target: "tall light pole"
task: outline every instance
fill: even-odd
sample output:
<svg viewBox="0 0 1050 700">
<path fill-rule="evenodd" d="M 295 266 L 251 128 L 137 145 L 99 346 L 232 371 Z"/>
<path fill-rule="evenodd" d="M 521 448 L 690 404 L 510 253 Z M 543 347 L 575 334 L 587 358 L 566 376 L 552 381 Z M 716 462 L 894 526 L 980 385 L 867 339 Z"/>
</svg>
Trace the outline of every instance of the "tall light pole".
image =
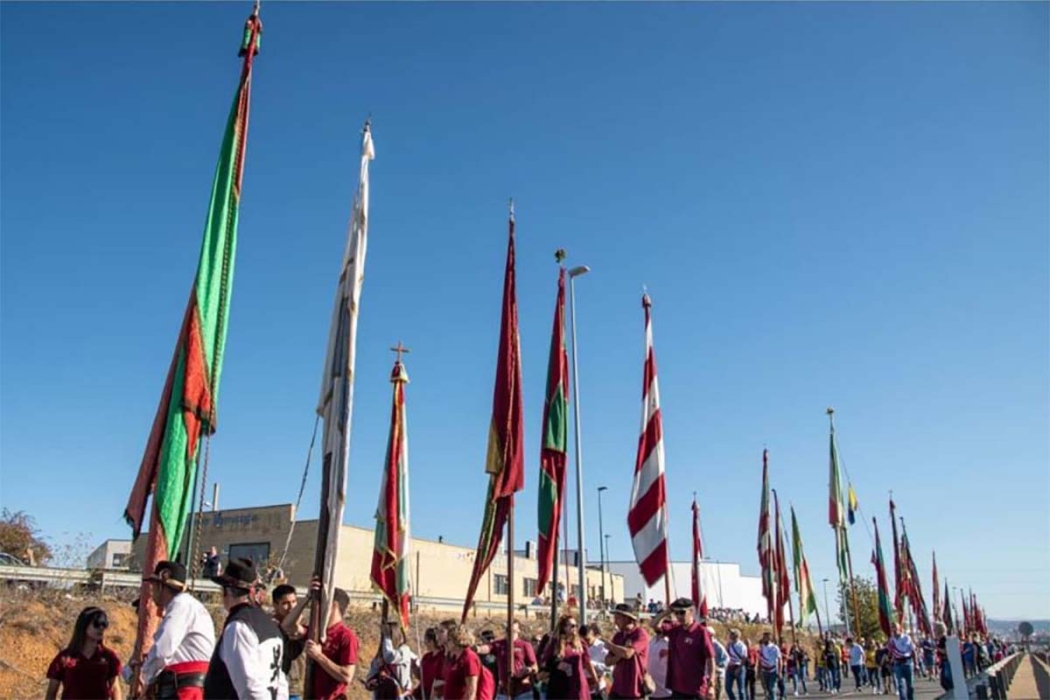
<svg viewBox="0 0 1050 700">
<path fill-rule="evenodd" d="M 605 537 L 603 529 L 602 508 L 602 493 L 608 489 L 604 485 L 597 488 L 598 496 L 599 522 L 599 533 L 600 537 L 599 541 L 601 560 L 602 583 L 601 584 L 601 607 L 604 611 L 605 606 L 604 601 L 609 599 L 606 588 L 606 553 L 603 544 L 605 541 Z"/>
<path fill-rule="evenodd" d="M 830 629 L 832 625 L 832 621 L 829 610 L 827 588 L 828 578 L 822 579 L 823 587 L 823 591 L 825 606 L 825 615 L 828 620 L 828 629 Z"/>
<path fill-rule="evenodd" d="M 590 268 L 584 265 L 575 267 L 569 271 L 570 285 L 570 314 L 572 345 L 573 402 L 574 406 L 576 478 L 578 546 L 578 556 L 577 560 L 579 588 L 580 625 L 586 624 L 587 614 L 586 561 L 584 531 L 582 457 L 581 450 L 579 393 L 575 312 L 575 278 L 589 272 Z"/>
</svg>

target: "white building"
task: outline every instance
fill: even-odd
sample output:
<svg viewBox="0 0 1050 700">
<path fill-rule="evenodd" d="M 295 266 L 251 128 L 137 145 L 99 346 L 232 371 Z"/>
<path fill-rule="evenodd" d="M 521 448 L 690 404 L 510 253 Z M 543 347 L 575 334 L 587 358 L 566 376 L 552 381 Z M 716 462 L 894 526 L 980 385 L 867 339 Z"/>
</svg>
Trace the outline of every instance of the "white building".
<svg viewBox="0 0 1050 700">
<path fill-rule="evenodd" d="M 760 577 L 742 575 L 739 564 L 707 560 L 700 563 L 701 586 L 711 608 L 741 609 L 748 614 L 766 615 L 766 602 L 763 595 Z M 665 596 L 664 582 L 660 579 L 655 587 L 647 587 L 641 575 L 638 564 L 633 561 L 608 562 L 609 571 L 624 576 L 624 599 L 631 602 L 640 592 L 645 603 L 652 599 L 663 602 Z M 692 562 L 671 562 L 671 589 L 672 599 L 680 597 L 691 597 L 691 578 Z"/>
<path fill-rule="evenodd" d="M 127 563 L 132 551 L 132 544 L 130 540 L 107 539 L 86 558 L 86 568 L 91 570 L 102 569 L 128 569 Z"/>
</svg>

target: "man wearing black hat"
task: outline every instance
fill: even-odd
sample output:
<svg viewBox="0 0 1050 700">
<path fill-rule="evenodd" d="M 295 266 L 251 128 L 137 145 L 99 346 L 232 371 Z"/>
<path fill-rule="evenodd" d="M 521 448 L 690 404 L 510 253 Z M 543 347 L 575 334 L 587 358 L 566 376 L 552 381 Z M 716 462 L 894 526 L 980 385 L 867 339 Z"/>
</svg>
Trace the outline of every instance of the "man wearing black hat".
<svg viewBox="0 0 1050 700">
<path fill-rule="evenodd" d="M 281 668 L 283 641 L 279 630 L 272 618 L 251 602 L 253 590 L 258 578 L 256 568 L 250 559 L 232 559 L 222 574 L 211 579 L 223 589 L 223 605 L 228 614 L 219 642 L 210 661 L 204 685 L 204 700 L 288 700 L 287 679 Z"/>
<path fill-rule="evenodd" d="M 643 628 L 638 625 L 638 616 L 631 606 L 626 604 L 618 604 L 614 609 L 614 622 L 618 630 L 611 641 L 606 643 L 607 651 L 606 664 L 613 667 L 613 681 L 609 697 L 615 699 L 625 699 L 642 698 L 648 696 L 652 691 L 647 682 L 649 637 Z"/>
<path fill-rule="evenodd" d="M 151 584 L 151 593 L 158 610 L 163 610 L 163 617 L 154 636 L 153 645 L 142 665 L 140 679 L 142 686 L 152 689 L 153 696 L 158 700 L 201 700 L 204 679 L 215 644 L 214 624 L 207 610 L 196 598 L 186 593 L 186 568 L 179 562 L 161 561 L 156 566 L 153 574 L 143 579 Z M 133 692 L 133 696 L 142 694 Z"/>
<path fill-rule="evenodd" d="M 672 693 L 672 698 L 702 700 L 715 697 L 715 665 L 714 650 L 710 632 L 706 625 L 694 620 L 694 601 L 685 597 L 674 601 L 667 612 L 663 613 L 654 621 L 654 625 L 661 625 L 669 638 L 669 652 L 666 685 Z M 674 622 L 666 621 L 667 617 L 674 617 Z"/>
</svg>

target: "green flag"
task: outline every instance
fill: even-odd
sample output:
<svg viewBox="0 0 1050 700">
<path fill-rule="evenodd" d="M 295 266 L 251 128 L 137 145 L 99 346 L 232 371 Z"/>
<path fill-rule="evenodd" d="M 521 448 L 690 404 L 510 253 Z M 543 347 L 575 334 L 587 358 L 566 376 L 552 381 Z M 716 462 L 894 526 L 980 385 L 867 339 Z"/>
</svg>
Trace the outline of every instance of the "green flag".
<svg viewBox="0 0 1050 700">
<path fill-rule="evenodd" d="M 802 541 L 796 517 L 792 506 L 791 511 L 793 545 L 794 583 L 800 599 L 800 624 L 804 624 L 809 615 L 817 613 L 817 602 L 812 584 L 807 561 L 804 554 Z"/>
</svg>

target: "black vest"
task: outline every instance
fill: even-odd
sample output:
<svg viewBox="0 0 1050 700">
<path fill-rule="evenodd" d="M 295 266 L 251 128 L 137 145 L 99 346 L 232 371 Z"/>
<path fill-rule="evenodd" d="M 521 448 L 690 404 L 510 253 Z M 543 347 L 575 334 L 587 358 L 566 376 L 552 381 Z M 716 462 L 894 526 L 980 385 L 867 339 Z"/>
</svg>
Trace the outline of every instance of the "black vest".
<svg viewBox="0 0 1050 700">
<path fill-rule="evenodd" d="M 239 621 L 248 625 L 256 633 L 260 646 L 270 640 L 276 639 L 275 656 L 266 670 L 272 681 L 273 692 L 275 696 L 281 669 L 281 658 L 282 638 L 279 629 L 273 619 L 262 610 L 248 604 L 241 604 L 231 610 L 224 624 L 223 636 L 231 622 Z M 222 641 L 222 634 L 215 646 L 204 682 L 203 695 L 206 700 L 237 700 L 237 695 L 226 664 L 220 656 Z"/>
</svg>

